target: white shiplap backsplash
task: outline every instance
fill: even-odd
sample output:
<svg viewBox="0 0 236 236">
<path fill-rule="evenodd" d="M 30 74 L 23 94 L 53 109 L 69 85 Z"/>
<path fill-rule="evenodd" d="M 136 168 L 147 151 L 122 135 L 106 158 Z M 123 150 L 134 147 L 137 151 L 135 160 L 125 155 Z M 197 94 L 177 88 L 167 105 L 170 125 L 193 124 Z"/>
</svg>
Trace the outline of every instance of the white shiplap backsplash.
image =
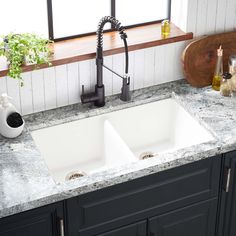
<svg viewBox="0 0 236 236">
<path fill-rule="evenodd" d="M 96 83 L 95 60 L 85 61 L 29 72 L 23 74 L 24 82 L 24 87 L 20 88 L 19 83 L 13 79 L 5 77 L 0 79 L 0 93 L 7 92 L 14 100 L 16 106 L 24 115 L 80 102 L 81 85 L 85 85 L 85 91 L 90 91 L 94 89 L 94 84 Z M 236 0 L 172 0 L 172 21 L 184 30 L 193 32 L 195 36 L 199 36 L 219 32 L 229 31 L 235 29 L 236 23 Z M 179 42 L 131 52 L 129 53 L 130 61 L 129 72 L 131 76 L 131 89 L 137 89 L 183 78 L 181 62 L 181 54 L 187 42 Z M 104 69 L 104 82 L 106 89 L 106 95 L 110 95 L 120 93 L 121 85 L 122 81 L 110 72 Z M 119 73 L 123 73 L 124 69 L 124 54 L 119 54 L 106 57 L 104 63 Z"/>
<path fill-rule="evenodd" d="M 18 82 L 10 78 L 6 77 L 0 79 L 0 93 L 7 92 L 14 100 L 17 107 L 24 115 L 80 102 L 81 85 L 85 85 L 85 91 L 92 91 L 96 82 L 96 71 L 95 60 L 88 60 L 79 62 L 28 72 L 23 74 L 24 86 L 20 87 Z M 130 61 L 129 70 L 131 77 L 131 89 L 137 89 L 162 83 L 183 77 L 180 65 L 181 52 L 185 46 L 185 41 L 176 43 L 130 52 L 129 57 Z M 111 72 L 104 69 L 104 82 L 106 91 L 106 95 L 119 94 L 122 86 L 122 80 Z M 124 72 L 124 54 L 118 54 L 111 56 L 105 57 L 104 62 L 107 66 L 120 73 Z"/>
<path fill-rule="evenodd" d="M 236 0 L 172 0 L 172 21 L 183 30 L 187 32 L 193 32 L 195 37 L 200 36 L 207 34 L 211 34 L 235 30 L 236 28 Z"/>
</svg>

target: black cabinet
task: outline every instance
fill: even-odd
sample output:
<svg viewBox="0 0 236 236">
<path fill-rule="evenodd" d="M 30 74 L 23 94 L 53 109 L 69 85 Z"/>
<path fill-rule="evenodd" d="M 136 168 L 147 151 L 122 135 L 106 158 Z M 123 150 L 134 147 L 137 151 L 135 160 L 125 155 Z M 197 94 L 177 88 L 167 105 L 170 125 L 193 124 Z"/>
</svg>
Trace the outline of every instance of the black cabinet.
<svg viewBox="0 0 236 236">
<path fill-rule="evenodd" d="M 219 225 L 218 236 L 235 236 L 236 234 L 236 151 L 233 151 L 228 153 L 224 155 L 225 162 L 223 171 L 224 173 L 222 181 L 221 196 L 220 212 Z"/>
<path fill-rule="evenodd" d="M 148 224 L 148 236 L 215 236 L 216 209 L 217 211 L 217 199 L 211 200 L 196 204 L 186 207 L 154 217 L 150 218 Z"/>
<path fill-rule="evenodd" d="M 126 226 L 125 226 L 112 230 L 111 231 L 99 234 L 96 236 L 146 236 L 146 221 L 142 221 L 134 224 L 130 224 Z"/>
<path fill-rule="evenodd" d="M 62 234 L 63 224 L 63 203 L 55 203 L 57 204 L 52 204 L 48 206 L 43 207 L 29 211 L 0 219 L 0 236 L 60 236 L 64 234 Z"/>
<path fill-rule="evenodd" d="M 174 221 L 174 216 L 177 220 L 179 214 L 183 221 L 190 221 L 186 224 L 192 225 L 192 230 L 198 232 L 203 223 L 212 222 L 208 225 L 204 225 L 203 232 L 197 236 L 212 236 L 215 229 L 215 221 L 217 205 L 217 200 L 219 189 L 221 162 L 221 156 L 216 157 L 210 158 L 154 174 L 134 180 L 72 198 L 66 201 L 67 232 L 69 236 L 86 236 L 103 235 L 104 232 L 111 232 L 104 235 L 114 236 L 118 235 L 123 226 L 150 219 L 152 216 L 163 217 L 159 219 L 167 222 L 167 218 L 170 217 L 170 221 Z M 184 207 L 209 200 L 211 201 L 197 207 L 192 206 L 188 210 Z M 159 235 L 178 236 L 178 234 L 173 234 L 169 233 Z M 202 215 L 197 219 L 191 221 L 191 217 L 196 218 L 198 214 Z M 180 223 L 178 230 L 182 232 Z M 152 218 L 148 223 L 155 222 Z M 145 234 L 136 234 L 139 236 L 145 236 Z M 167 214 L 166 218 L 162 214 Z M 181 210 L 174 212 L 177 209 Z M 134 228 L 129 230 L 135 230 Z"/>
<path fill-rule="evenodd" d="M 60 202 L 22 213 L 0 219 L 0 236 L 214 236 L 219 189 L 221 179 L 222 161 L 221 155 L 214 157 L 153 174 L 137 179 L 85 194 Z M 228 187 L 230 194 L 225 199 L 226 208 L 225 215 L 229 220 L 231 216 L 236 217 L 235 183 L 235 176 L 236 158 L 229 157 L 231 169 L 232 179 Z M 235 226 L 232 219 L 231 221 L 221 223 L 223 226 L 228 225 L 230 234 L 223 234 L 229 236 L 236 236 Z"/>
</svg>

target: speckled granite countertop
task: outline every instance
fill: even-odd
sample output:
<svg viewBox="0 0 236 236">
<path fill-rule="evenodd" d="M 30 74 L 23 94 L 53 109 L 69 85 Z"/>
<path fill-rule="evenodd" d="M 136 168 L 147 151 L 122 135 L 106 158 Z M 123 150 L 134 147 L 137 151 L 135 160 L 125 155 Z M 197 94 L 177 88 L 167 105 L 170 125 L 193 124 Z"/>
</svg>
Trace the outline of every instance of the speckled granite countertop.
<svg viewBox="0 0 236 236">
<path fill-rule="evenodd" d="M 128 103 L 123 103 L 115 96 L 107 98 L 107 102 L 105 107 L 97 109 L 90 105 L 82 106 L 79 104 L 39 113 L 25 117 L 26 124 L 26 128 L 21 136 L 13 140 L 6 139 L 0 136 L 0 218 L 38 207 L 85 193 L 126 181 L 168 169 L 230 151 L 236 149 L 236 98 L 224 98 L 210 88 L 199 89 L 193 88 L 183 80 L 178 81 L 134 91 L 132 95 L 132 101 Z M 37 129 L 80 119 L 130 107 L 171 97 L 172 96 L 200 123 L 213 134 L 215 140 L 177 151 L 130 164 L 98 173 L 75 180 L 57 184 L 51 176 L 43 158 L 38 151 L 29 132 Z"/>
</svg>

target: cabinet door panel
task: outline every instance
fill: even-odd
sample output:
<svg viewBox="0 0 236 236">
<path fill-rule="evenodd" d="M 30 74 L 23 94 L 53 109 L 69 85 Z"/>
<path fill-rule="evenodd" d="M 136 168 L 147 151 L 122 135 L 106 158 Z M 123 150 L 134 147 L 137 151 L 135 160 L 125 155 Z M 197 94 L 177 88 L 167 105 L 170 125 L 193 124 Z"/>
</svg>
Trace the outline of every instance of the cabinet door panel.
<svg viewBox="0 0 236 236">
<path fill-rule="evenodd" d="M 149 236 L 214 236 L 215 232 L 215 227 L 217 204 L 217 199 L 213 199 L 215 200 L 208 201 L 201 203 L 193 205 L 177 210 L 155 217 L 151 218 L 148 225 L 149 227 Z"/>
<path fill-rule="evenodd" d="M 54 204 L 48 206 L 35 209 L 22 213 L 4 218 L 0 219 L 0 236 L 59 236 L 58 223 L 58 219 L 63 217 L 63 208 L 62 203 L 58 203 Z"/>
<path fill-rule="evenodd" d="M 138 223 L 125 226 L 111 231 L 97 235 L 98 236 L 146 236 L 146 221 L 141 221 L 143 222 L 138 222 Z"/>
<path fill-rule="evenodd" d="M 221 162 L 221 158 L 219 157 L 210 158 L 151 175 L 147 176 L 89 193 L 67 200 L 67 215 L 68 223 L 72 236 L 76 236 L 79 230 L 86 230 L 95 228 L 99 231 L 106 224 L 109 229 L 128 224 L 133 222 L 137 222 L 152 215 L 162 214 L 166 212 L 215 197 L 218 195 L 219 187 L 219 181 Z"/>
</svg>

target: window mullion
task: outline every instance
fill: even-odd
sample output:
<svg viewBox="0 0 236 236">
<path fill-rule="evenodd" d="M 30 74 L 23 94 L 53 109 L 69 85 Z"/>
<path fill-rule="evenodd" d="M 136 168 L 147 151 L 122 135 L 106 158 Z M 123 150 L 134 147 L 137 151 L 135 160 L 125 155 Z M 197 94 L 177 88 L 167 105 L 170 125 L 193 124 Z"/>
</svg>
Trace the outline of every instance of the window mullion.
<svg viewBox="0 0 236 236">
<path fill-rule="evenodd" d="M 47 5 L 48 21 L 48 28 L 49 38 L 50 40 L 54 40 L 54 36 L 53 23 L 53 17 L 52 4 L 52 0 L 47 0 Z"/>
<path fill-rule="evenodd" d="M 171 20 L 171 1 L 173 0 L 169 0 L 168 3 L 168 19 Z"/>
<path fill-rule="evenodd" d="M 111 16 L 116 17 L 116 0 L 111 0 Z M 111 28 L 115 28 L 114 25 L 111 25 Z"/>
</svg>

